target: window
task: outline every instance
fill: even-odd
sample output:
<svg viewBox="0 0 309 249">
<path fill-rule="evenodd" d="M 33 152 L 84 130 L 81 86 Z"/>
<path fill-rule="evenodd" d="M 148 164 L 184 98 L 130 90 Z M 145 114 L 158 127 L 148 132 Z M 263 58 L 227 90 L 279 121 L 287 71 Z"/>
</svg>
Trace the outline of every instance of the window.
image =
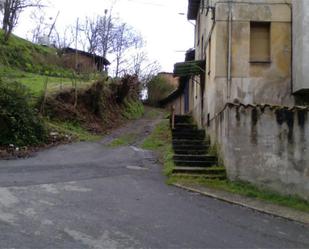
<svg viewBox="0 0 309 249">
<path fill-rule="evenodd" d="M 258 62 L 256 63 L 270 62 L 271 57 L 270 55 L 271 51 L 270 46 L 270 23 L 264 22 L 251 22 L 250 27 L 250 62 Z"/>
</svg>

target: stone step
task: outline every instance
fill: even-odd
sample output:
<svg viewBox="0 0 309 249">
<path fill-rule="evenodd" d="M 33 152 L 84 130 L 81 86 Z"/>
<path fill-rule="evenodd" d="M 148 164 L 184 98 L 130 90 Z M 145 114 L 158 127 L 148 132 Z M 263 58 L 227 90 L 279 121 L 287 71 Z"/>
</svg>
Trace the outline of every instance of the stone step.
<svg viewBox="0 0 309 249">
<path fill-rule="evenodd" d="M 216 161 L 212 160 L 206 161 L 201 161 L 185 160 L 174 160 L 174 164 L 177 166 L 182 167 L 212 167 L 217 165 L 217 159 Z"/>
<path fill-rule="evenodd" d="M 208 168 L 202 167 L 176 167 L 173 169 L 173 173 L 177 173 L 194 174 L 199 174 L 216 175 L 225 175 L 226 173 L 225 168 L 223 167 L 212 167 Z"/>
<path fill-rule="evenodd" d="M 192 130 L 188 130 L 182 131 L 184 130 L 179 130 L 173 129 L 172 132 L 173 135 L 183 135 L 183 134 L 185 135 L 189 134 L 195 135 L 199 134 L 197 135 L 205 135 L 205 130 L 201 129 Z"/>
<path fill-rule="evenodd" d="M 174 152 L 176 150 L 190 150 L 207 151 L 209 149 L 209 145 L 201 144 L 196 144 L 190 145 L 183 144 L 179 145 L 173 145 Z M 178 152 L 177 154 L 179 154 Z"/>
<path fill-rule="evenodd" d="M 175 149 L 174 147 L 174 152 L 175 154 L 188 155 L 203 155 L 207 154 L 208 150 L 207 149 L 205 150 L 206 149 L 200 150 L 187 150 Z"/>
<path fill-rule="evenodd" d="M 205 138 L 205 133 L 190 132 L 190 133 L 185 132 L 179 133 L 175 133 L 173 132 L 172 136 L 173 140 L 176 139 L 180 139 L 197 140 L 204 140 Z"/>
<path fill-rule="evenodd" d="M 187 115 L 175 115 L 175 124 L 180 123 L 193 123 L 193 120 L 191 116 Z"/>
<path fill-rule="evenodd" d="M 181 161 L 181 160 L 188 161 L 193 161 L 210 162 L 217 162 L 217 158 L 215 156 L 205 155 L 197 155 L 179 154 L 175 154 L 173 157 L 174 160 Z"/>
<path fill-rule="evenodd" d="M 212 180 L 224 180 L 226 179 L 226 175 L 224 174 L 193 174 L 189 173 L 191 174 L 183 173 L 174 173 L 173 176 L 184 178 L 193 178 L 191 177 L 198 178 L 202 178 Z"/>
<path fill-rule="evenodd" d="M 198 129 L 197 125 L 184 123 L 177 123 L 176 125 L 175 123 L 175 128 L 173 129 L 177 130 L 182 131 L 198 130 Z"/>
<path fill-rule="evenodd" d="M 173 144 L 174 146 L 183 145 L 189 146 L 190 145 L 203 145 L 208 146 L 210 145 L 209 141 L 207 141 L 203 139 L 191 140 L 193 139 L 173 139 Z"/>
</svg>

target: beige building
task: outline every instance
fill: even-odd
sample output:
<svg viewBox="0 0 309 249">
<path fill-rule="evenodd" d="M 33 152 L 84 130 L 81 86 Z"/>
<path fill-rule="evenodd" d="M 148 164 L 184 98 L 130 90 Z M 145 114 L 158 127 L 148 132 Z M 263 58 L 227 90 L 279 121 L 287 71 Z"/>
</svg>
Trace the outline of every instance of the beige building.
<svg viewBox="0 0 309 249">
<path fill-rule="evenodd" d="M 61 50 L 61 57 L 64 64 L 67 68 L 72 68 L 70 69 L 76 70 L 81 73 L 90 73 L 97 72 L 106 71 L 108 65 L 109 67 L 110 63 L 106 58 L 93 54 L 87 52 L 74 49 L 68 47 Z"/>
<path fill-rule="evenodd" d="M 195 60 L 206 60 L 205 74 L 201 76 L 202 84 L 196 84 L 193 90 L 198 98 L 194 105 L 194 113 L 198 120 L 201 112 L 204 118 L 200 121 L 204 124 L 222 110 L 227 102 L 250 104 L 263 104 L 294 106 L 294 101 L 291 91 L 291 19 L 292 8 L 288 0 L 272 0 L 262 1 L 258 0 L 234 1 L 226 1 L 212 0 L 208 1 L 190 0 L 188 18 L 196 21 L 195 44 L 196 51 Z"/>
<path fill-rule="evenodd" d="M 303 105 L 309 102 L 309 78 L 306 73 L 308 70 L 309 50 L 308 40 L 309 34 L 308 26 L 309 0 L 188 0 L 188 19 L 196 22 L 195 29 L 195 61 L 191 63 L 191 68 L 185 63 L 180 66 L 176 64 L 175 71 L 177 75 L 187 72 L 191 79 L 188 87 L 189 105 L 189 111 L 194 117 L 200 127 L 205 127 L 213 143 L 218 145 L 230 179 L 237 179 L 268 187 L 287 194 L 297 194 L 309 200 L 309 119 L 309 108 Z M 200 71 L 192 73 L 193 64 Z"/>
</svg>

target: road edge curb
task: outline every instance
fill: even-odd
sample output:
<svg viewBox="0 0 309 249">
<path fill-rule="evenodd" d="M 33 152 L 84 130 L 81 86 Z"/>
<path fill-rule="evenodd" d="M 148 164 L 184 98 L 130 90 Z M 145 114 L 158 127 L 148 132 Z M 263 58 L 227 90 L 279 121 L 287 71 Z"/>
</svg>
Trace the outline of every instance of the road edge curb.
<svg viewBox="0 0 309 249">
<path fill-rule="evenodd" d="M 296 222 L 301 223 L 306 226 L 308 226 L 309 224 L 309 214 L 303 212 L 290 209 L 292 213 L 299 214 L 297 215 L 288 215 L 264 208 L 258 207 L 255 205 L 250 204 L 245 202 L 246 201 L 237 201 L 232 199 L 233 194 L 223 191 L 220 192 L 224 192 L 225 196 L 216 194 L 205 190 L 206 189 L 202 190 L 192 187 L 186 186 L 182 184 L 177 183 L 173 183 L 172 185 L 179 188 L 192 192 L 195 192 L 208 197 L 212 198 L 232 204 L 244 207 L 258 212 L 274 216 L 288 220 Z M 308 218 L 300 218 L 301 214 L 305 214 Z M 281 208 L 281 207 L 277 205 L 271 204 L 268 205 L 277 206 Z M 230 198 L 226 197 L 226 195 L 230 195 L 231 197 Z M 289 209 L 285 207 L 284 207 L 284 209 Z M 263 201 L 258 201 L 261 202 Z"/>
</svg>

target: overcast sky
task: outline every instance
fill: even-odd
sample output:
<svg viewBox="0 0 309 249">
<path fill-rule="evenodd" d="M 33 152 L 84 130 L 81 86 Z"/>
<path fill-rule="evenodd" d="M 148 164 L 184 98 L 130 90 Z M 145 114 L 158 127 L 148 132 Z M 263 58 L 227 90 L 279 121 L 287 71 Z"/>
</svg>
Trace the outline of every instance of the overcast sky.
<svg viewBox="0 0 309 249">
<path fill-rule="evenodd" d="M 186 20 L 186 13 L 188 0 L 89 0 L 85 1 L 67 0 L 50 0 L 51 6 L 47 12 L 51 17 L 55 17 L 58 11 L 60 11 L 60 15 L 56 25 L 66 26 L 75 23 L 77 17 L 83 18 L 86 16 L 93 16 L 98 14 L 103 15 L 105 9 L 109 9 L 113 4 L 113 13 L 124 21 L 128 23 L 141 33 L 146 41 L 147 50 L 150 58 L 153 60 L 158 60 L 162 67 L 162 71 L 172 72 L 174 63 L 184 60 L 184 51 L 193 46 L 193 30 L 194 26 Z M 24 36 L 31 26 L 27 21 L 19 22 L 16 34 Z M 181 15 L 178 13 L 185 13 L 185 15 Z M 29 16 L 29 13 L 24 14 Z"/>
</svg>

